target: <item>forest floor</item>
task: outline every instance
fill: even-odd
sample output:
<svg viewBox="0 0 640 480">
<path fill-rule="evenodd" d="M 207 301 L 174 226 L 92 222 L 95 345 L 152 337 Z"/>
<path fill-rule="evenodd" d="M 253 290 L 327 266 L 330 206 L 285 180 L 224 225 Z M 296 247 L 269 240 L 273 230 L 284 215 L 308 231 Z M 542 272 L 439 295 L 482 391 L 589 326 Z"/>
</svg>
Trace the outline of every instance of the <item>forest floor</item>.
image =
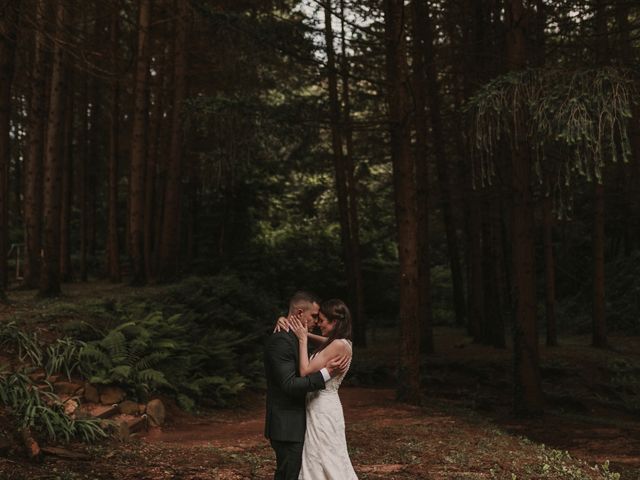
<svg viewBox="0 0 640 480">
<path fill-rule="evenodd" d="M 368 349 L 355 349 L 353 372 L 341 390 L 351 459 L 360 480 L 461 479 L 566 479 L 610 478 L 601 473 L 603 462 L 610 461 L 612 471 L 621 473 L 621 479 L 640 480 L 640 419 L 637 402 L 621 379 L 628 379 L 629 368 L 640 360 L 640 337 L 614 337 L 611 342 L 615 349 L 597 351 L 589 347 L 586 335 L 561 338 L 561 347 L 541 350 L 542 373 L 547 405 L 545 415 L 522 421 L 511 415 L 511 364 L 509 351 L 472 344 L 462 331 L 439 326 L 434 333 L 437 352 L 424 360 L 426 392 L 420 407 L 396 403 L 391 374 L 397 353 L 396 332 L 390 329 L 378 329 Z M 184 413 L 169 402 L 168 423 L 125 443 L 111 441 L 91 446 L 71 445 L 66 448 L 87 453 L 89 460 L 69 460 L 47 455 L 38 464 L 19 457 L 0 458 L 0 479 L 202 479 L 271 479 L 274 467 L 274 454 L 262 435 L 264 412 L 264 392 L 248 391 L 235 408 L 212 410 L 195 415 Z M 33 292 L 14 292 L 12 305 L 0 309 L 0 320 L 19 311 L 35 319 L 42 304 L 31 300 Z M 131 288 L 103 285 L 69 287 L 65 303 L 96 295 L 130 294 Z"/>
</svg>

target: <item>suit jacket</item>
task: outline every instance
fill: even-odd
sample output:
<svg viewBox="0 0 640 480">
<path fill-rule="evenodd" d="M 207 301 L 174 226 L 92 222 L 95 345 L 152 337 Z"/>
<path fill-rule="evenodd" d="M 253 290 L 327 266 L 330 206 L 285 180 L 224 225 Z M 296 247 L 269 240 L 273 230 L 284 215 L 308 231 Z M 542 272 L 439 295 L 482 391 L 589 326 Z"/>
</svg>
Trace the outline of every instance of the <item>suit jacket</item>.
<svg viewBox="0 0 640 480">
<path fill-rule="evenodd" d="M 300 377 L 298 372 L 299 358 L 298 341 L 293 332 L 278 332 L 270 336 L 266 343 L 264 353 L 264 362 L 267 385 L 267 397 L 265 431 L 265 437 L 277 441 L 303 442 L 306 429 L 306 421 L 305 400 L 307 392 L 319 390 L 326 386 L 321 372 L 316 372 L 305 377 Z"/>
</svg>

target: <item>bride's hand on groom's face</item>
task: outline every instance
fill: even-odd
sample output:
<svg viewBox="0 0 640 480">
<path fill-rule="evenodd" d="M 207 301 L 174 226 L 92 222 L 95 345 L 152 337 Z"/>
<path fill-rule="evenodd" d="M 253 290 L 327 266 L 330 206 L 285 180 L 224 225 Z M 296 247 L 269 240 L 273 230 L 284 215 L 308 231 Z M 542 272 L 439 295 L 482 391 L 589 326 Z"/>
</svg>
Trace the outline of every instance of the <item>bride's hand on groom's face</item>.
<svg viewBox="0 0 640 480">
<path fill-rule="evenodd" d="M 308 333 L 306 326 L 302 322 L 300 317 L 289 317 L 289 324 L 292 330 L 299 340 L 306 339 Z"/>
</svg>

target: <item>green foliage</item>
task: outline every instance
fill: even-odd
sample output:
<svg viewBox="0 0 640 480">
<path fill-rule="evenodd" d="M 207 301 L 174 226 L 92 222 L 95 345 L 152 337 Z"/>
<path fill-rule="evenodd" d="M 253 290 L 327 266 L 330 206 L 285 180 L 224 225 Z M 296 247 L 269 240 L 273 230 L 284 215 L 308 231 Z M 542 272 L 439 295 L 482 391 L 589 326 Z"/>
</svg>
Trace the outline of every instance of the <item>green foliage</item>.
<svg viewBox="0 0 640 480">
<path fill-rule="evenodd" d="M 593 478 L 591 472 L 588 473 L 584 471 L 592 469 L 583 462 L 573 459 L 568 452 L 554 449 L 550 449 L 542 445 L 539 451 L 539 467 L 536 472 L 533 472 L 536 478 L 560 479 L 573 480 L 589 480 Z M 595 469 L 598 474 L 598 477 L 604 480 L 619 480 L 621 474 L 610 472 L 608 460 L 600 467 L 596 466 Z"/>
<path fill-rule="evenodd" d="M 18 327 L 15 321 L 0 324 L 0 345 L 4 346 L 8 345 L 13 348 L 17 348 L 18 359 L 22 362 L 28 361 L 34 365 L 41 365 L 43 358 L 43 353 L 36 334 L 26 332 Z"/>
<path fill-rule="evenodd" d="M 619 256 L 608 261 L 605 266 L 606 302 L 606 320 L 609 331 L 633 335 L 640 333 L 640 320 L 637 313 L 640 309 L 640 252 L 635 252 L 627 256 Z M 560 326 L 568 330 L 581 333 L 590 333 L 591 325 L 592 285 L 590 271 L 585 271 L 584 257 L 577 251 L 571 252 L 562 259 L 560 274 L 561 278 L 566 278 L 566 286 L 561 287 L 558 304 L 558 317 L 563 322 Z"/>
<path fill-rule="evenodd" d="M 79 438 L 89 443 L 108 436 L 98 420 L 86 419 L 74 419 L 64 414 L 64 404 L 59 397 L 51 391 L 51 384 L 46 389 L 34 384 L 29 376 L 29 370 L 10 372 L 6 371 L 0 372 L 0 401 L 15 420 L 19 429 L 28 428 L 44 434 L 51 440 L 60 440 L 69 441 L 74 438 Z"/>
<path fill-rule="evenodd" d="M 611 376 L 611 385 L 616 392 L 625 407 L 632 412 L 640 412 L 640 363 L 620 358 L 609 362 L 608 369 Z"/>
<path fill-rule="evenodd" d="M 72 373 L 79 365 L 78 359 L 80 350 L 84 347 L 85 343 L 69 338 L 62 338 L 47 346 L 45 357 L 46 361 L 44 367 L 48 377 L 58 372 L 63 372 L 70 381 Z"/>
</svg>

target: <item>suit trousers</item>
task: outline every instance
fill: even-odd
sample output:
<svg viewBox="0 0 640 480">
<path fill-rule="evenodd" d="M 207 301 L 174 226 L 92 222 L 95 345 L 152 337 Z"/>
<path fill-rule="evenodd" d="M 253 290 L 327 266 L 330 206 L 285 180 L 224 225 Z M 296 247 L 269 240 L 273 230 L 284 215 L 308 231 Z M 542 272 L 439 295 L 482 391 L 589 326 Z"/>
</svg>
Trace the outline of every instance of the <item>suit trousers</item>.
<svg viewBox="0 0 640 480">
<path fill-rule="evenodd" d="M 271 445 L 276 455 L 276 471 L 274 476 L 274 480 L 298 480 L 299 473 L 301 468 L 303 447 L 303 442 L 292 442 L 271 440 Z"/>
</svg>

